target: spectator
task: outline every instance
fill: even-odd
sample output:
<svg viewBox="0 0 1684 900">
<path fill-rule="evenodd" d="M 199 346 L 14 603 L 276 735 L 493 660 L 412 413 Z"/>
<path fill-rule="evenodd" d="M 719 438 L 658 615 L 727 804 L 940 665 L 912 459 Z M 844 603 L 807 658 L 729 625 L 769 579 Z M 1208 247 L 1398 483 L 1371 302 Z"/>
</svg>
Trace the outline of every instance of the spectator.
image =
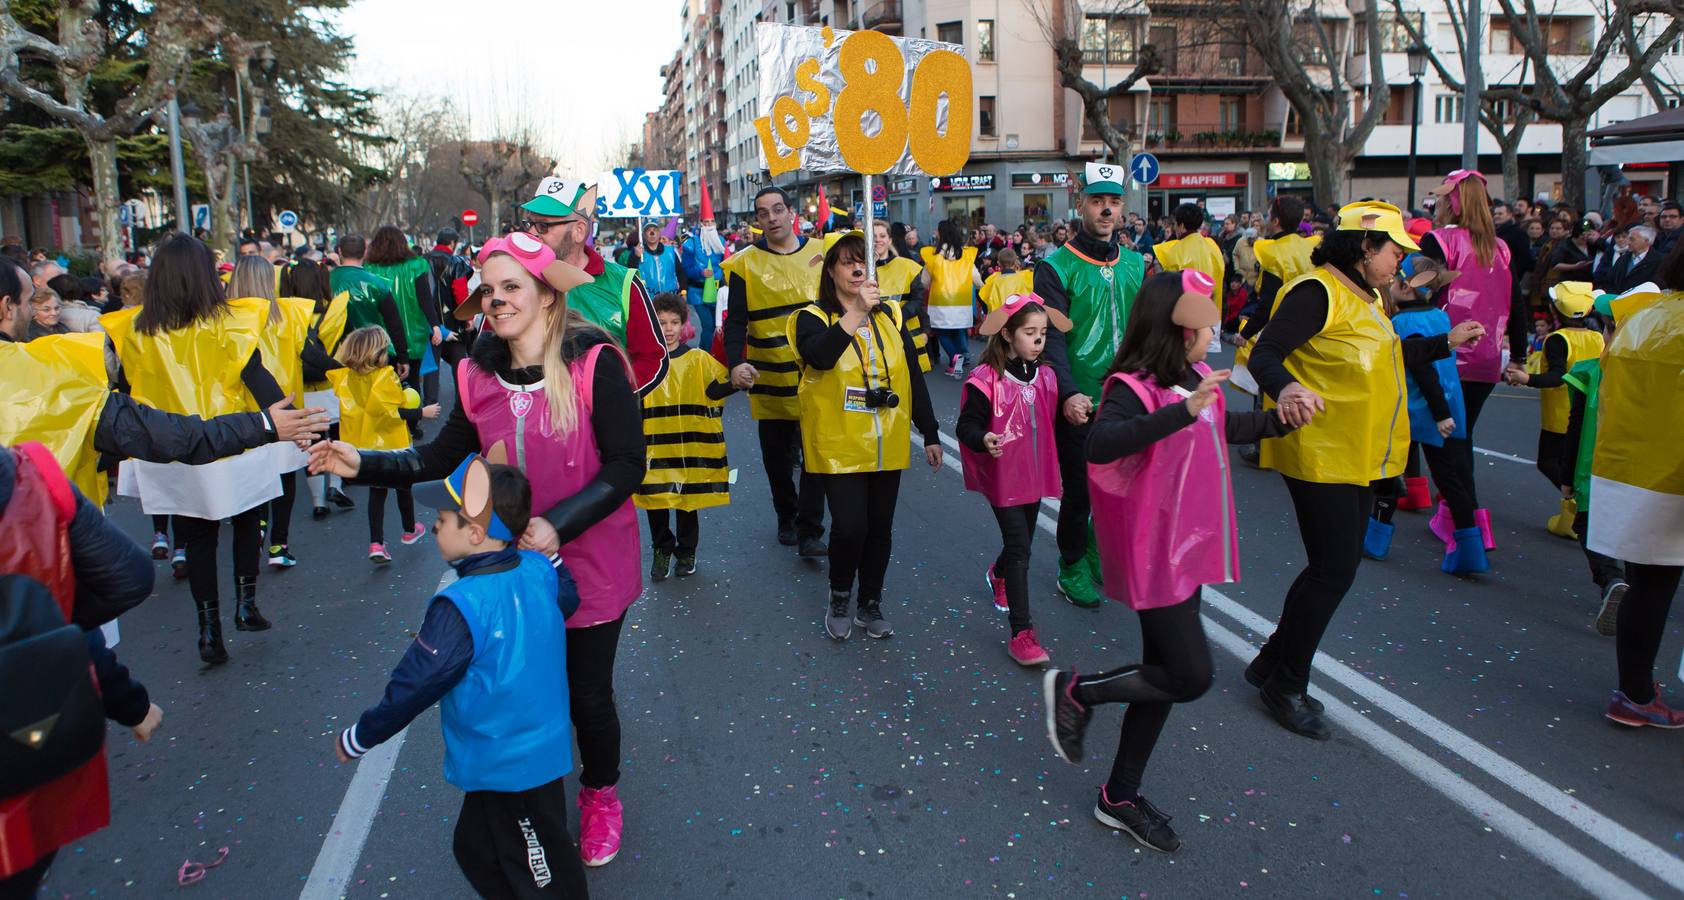
<svg viewBox="0 0 1684 900">
<path fill-rule="evenodd" d="M 237 254 L 240 256 L 257 256 L 262 255 L 262 242 L 255 237 L 248 236 L 240 239 L 237 246 Z"/>
<path fill-rule="evenodd" d="M 1628 230 L 1620 229 L 1604 239 L 1594 259 L 1591 280 L 1598 290 L 1609 292 L 1617 292 L 1615 286 L 1630 268 L 1629 235 Z"/>
<path fill-rule="evenodd" d="M 1613 293 L 1623 293 L 1645 283 L 1654 281 L 1664 257 L 1655 251 L 1656 231 L 1645 224 L 1628 229 L 1628 251 L 1624 257 L 1624 264 L 1616 264 L 1611 285 L 1607 290 Z"/>
<path fill-rule="evenodd" d="M 1677 201 L 1669 200 L 1659 205 L 1656 218 L 1653 224 L 1656 229 L 1656 236 L 1654 246 L 1654 255 L 1660 259 L 1665 259 L 1684 236 L 1684 207 Z"/>
<path fill-rule="evenodd" d="M 33 254 L 29 269 L 32 281 L 37 290 L 46 288 L 51 280 L 61 275 L 65 274 L 65 270 L 54 261 L 47 259 L 33 259 Z M 38 250 L 34 253 L 44 253 L 45 251 Z"/>
<path fill-rule="evenodd" d="M 69 329 L 59 321 L 63 303 L 59 297 L 51 288 L 39 288 L 35 292 L 32 302 L 32 318 L 27 328 L 26 341 L 31 341 L 42 336 L 68 333 Z"/>
</svg>

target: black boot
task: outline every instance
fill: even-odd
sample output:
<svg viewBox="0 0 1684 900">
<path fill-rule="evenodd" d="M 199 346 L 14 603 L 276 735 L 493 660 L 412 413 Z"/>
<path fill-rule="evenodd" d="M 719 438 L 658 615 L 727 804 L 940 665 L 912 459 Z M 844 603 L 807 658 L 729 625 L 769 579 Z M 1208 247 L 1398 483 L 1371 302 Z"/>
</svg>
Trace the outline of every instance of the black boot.
<svg viewBox="0 0 1684 900">
<path fill-rule="evenodd" d="M 235 580 L 236 604 L 235 626 L 238 631 L 262 631 L 270 628 L 271 624 L 262 614 L 256 603 L 256 578 L 252 576 L 237 576 Z"/>
<path fill-rule="evenodd" d="M 223 643 L 218 600 L 213 599 L 207 602 L 195 600 L 199 623 L 198 642 L 199 655 L 204 662 L 213 665 L 224 664 L 230 659 Z"/>
</svg>

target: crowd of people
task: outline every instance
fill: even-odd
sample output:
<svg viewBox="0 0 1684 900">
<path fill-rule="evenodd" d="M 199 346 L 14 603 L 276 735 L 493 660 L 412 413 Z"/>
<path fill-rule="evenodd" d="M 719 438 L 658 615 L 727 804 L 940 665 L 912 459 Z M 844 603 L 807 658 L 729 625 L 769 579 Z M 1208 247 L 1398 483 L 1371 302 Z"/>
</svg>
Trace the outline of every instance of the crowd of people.
<svg viewBox="0 0 1684 900">
<path fill-rule="evenodd" d="M 646 512 L 652 583 L 698 572 L 702 511 L 731 502 L 723 406 L 740 391 L 756 424 L 776 541 L 828 570 L 815 618 L 829 640 L 892 637 L 891 549 L 901 473 L 917 460 L 941 468 L 943 422 L 957 435 L 965 485 L 990 503 L 1001 546 L 982 578 L 1004 621 L 1004 654 L 1024 668 L 1052 662 L 1036 634 L 1028 567 L 1042 500 L 1057 499 L 1057 595 L 1083 610 L 1116 600 L 1138 613 L 1139 661 L 1046 669 L 1042 682 L 1047 737 L 1061 759 L 1080 762 L 1096 705 L 1126 704 L 1117 751 L 1094 816 L 1153 850 L 1179 848 L 1169 815 L 1142 794 L 1148 760 L 1174 705 L 1198 699 L 1214 679 L 1199 612 L 1203 588 L 1241 577 L 1228 445 L 1284 478 L 1306 554 L 1272 634 L 1244 672 L 1264 708 L 1286 731 L 1322 741 L 1333 735 L 1322 703 L 1308 693 L 1313 658 L 1364 560 L 1388 557 L 1397 510 L 1432 508 L 1446 574 L 1489 572 L 1496 540 L 1475 479 L 1473 436 L 1486 401 L 1501 382 L 1542 391 L 1538 466 L 1563 502 L 1548 528 L 1581 543 L 1599 593 L 1595 627 L 1615 637 L 1616 684 L 1605 715 L 1627 726 L 1684 727 L 1653 681 L 1655 657 L 1684 563 L 1684 492 L 1672 422 L 1684 421 L 1677 364 L 1684 321 L 1684 246 L 1678 204 L 1620 204 L 1613 220 L 1492 200 L 1480 172 L 1451 172 L 1421 214 L 1368 198 L 1323 211 L 1294 196 L 1216 222 L 1196 203 L 1151 222 L 1127 210 L 1118 168 L 1086 165 L 1072 221 L 1008 231 L 941 222 L 930 244 L 901 222 L 817 232 L 780 187 L 760 190 L 752 224 L 721 236 L 709 216 L 689 234 L 651 224 L 621 239 L 595 229 L 595 185 L 546 177 L 512 229 L 474 249 L 447 229 L 425 250 L 394 226 L 293 252 L 247 237 L 229 261 L 182 233 L 84 279 L 15 245 L 0 248 L 0 336 L 14 401 L 0 405 L 0 532 L 21 536 L 7 570 L 33 579 L 6 588 L 70 632 L 51 647 L 0 634 L 0 653 L 36 652 L 41 673 L 95 671 L 105 714 L 148 738 L 163 714 L 99 638 L 99 626 L 145 599 L 152 584 L 147 554 L 100 515 L 114 488 L 152 517 L 152 559 L 168 559 L 195 599 L 199 656 L 211 667 L 225 662 L 217 549 L 224 522 L 231 532 L 235 629 L 271 628 L 258 603 L 258 568 L 300 565 L 287 540 L 301 473 L 317 520 L 356 506 L 346 487 L 365 486 L 372 563 L 391 564 L 383 516 L 393 494 L 404 546 L 429 534 L 415 504 L 436 509 L 434 543 L 451 568 L 382 699 L 334 739 L 339 760 L 355 760 L 440 703 L 448 780 L 466 792 L 452 851 L 482 895 L 586 894 L 584 868 L 609 864 L 621 851 L 621 729 L 613 678 L 627 611 L 645 588 L 637 512 Z M 60 767 L 23 774 L 26 789 L 0 801 L 0 876 L 8 892 L 38 883 L 57 848 L 106 823 L 104 763 L 96 740 Z M 937 367 L 963 382 L 959 410 L 936 410 L 923 375 Z M 577 842 L 564 809 L 578 745 Z M 1236 347 L 1236 366 L 1215 371 L 1206 361 L 1224 339 Z M 16 402 L 50 386 L 56 404 Z"/>
</svg>

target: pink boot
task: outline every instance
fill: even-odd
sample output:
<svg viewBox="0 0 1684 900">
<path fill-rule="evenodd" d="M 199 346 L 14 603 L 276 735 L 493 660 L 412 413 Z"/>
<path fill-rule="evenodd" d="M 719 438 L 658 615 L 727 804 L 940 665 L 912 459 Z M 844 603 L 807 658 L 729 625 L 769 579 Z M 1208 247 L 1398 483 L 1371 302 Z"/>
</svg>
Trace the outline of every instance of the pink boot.
<svg viewBox="0 0 1684 900">
<path fill-rule="evenodd" d="M 1453 519 L 1447 505 L 1441 501 L 1438 506 L 1436 511 L 1429 523 L 1429 527 L 1432 533 L 1445 543 L 1447 553 L 1455 546 L 1454 535 L 1455 528 Z"/>
<path fill-rule="evenodd" d="M 1477 525 L 1481 531 L 1485 550 L 1490 551 L 1497 549 L 1490 520 L 1489 510 L 1485 508 L 1477 508 L 1473 514 Z"/>
<path fill-rule="evenodd" d="M 623 806 L 618 799 L 615 785 L 597 789 L 580 787 L 577 801 L 580 812 L 580 853 L 584 864 L 589 867 L 600 867 L 612 861 L 620 850 L 623 821 Z"/>
</svg>

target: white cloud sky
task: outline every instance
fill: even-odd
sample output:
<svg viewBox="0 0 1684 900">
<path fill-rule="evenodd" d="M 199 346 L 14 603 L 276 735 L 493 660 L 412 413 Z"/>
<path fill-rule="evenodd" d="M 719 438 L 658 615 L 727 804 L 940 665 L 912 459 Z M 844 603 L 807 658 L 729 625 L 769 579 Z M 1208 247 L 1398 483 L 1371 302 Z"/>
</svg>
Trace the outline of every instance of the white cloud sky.
<svg viewBox="0 0 1684 900">
<path fill-rule="evenodd" d="M 664 97 L 659 68 L 670 61 L 681 40 L 681 0 L 400 0 L 358 0 L 339 17 L 340 29 L 357 44 L 350 83 L 379 90 L 452 97 L 457 109 L 466 111 L 476 137 L 485 137 L 518 116 L 524 116 L 544 138 L 565 172 L 586 178 L 620 162 L 606 158 L 624 141 L 638 142 L 645 113 L 656 109 Z"/>
</svg>

